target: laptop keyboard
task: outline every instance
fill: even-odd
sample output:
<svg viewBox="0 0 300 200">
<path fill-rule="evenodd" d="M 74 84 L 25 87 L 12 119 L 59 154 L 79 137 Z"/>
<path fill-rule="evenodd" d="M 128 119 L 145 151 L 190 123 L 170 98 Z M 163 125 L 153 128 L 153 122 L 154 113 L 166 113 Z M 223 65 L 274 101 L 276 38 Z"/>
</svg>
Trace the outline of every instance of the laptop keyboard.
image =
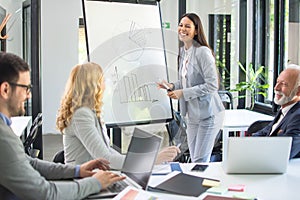
<svg viewBox="0 0 300 200">
<path fill-rule="evenodd" d="M 107 187 L 107 191 L 108 190 L 111 192 L 120 192 L 125 189 L 128 185 L 125 181 L 119 181 L 117 182 L 116 182 L 113 184 Z"/>
</svg>

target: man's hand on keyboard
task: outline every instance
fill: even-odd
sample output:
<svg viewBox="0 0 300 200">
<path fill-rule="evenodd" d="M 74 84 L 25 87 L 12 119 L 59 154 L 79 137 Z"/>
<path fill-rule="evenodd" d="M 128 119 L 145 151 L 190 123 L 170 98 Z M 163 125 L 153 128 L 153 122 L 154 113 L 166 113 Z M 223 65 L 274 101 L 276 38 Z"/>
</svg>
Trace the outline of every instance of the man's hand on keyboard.
<svg viewBox="0 0 300 200">
<path fill-rule="evenodd" d="M 125 176 L 121 176 L 118 174 L 114 173 L 110 171 L 104 171 L 100 170 L 95 174 L 94 173 L 93 177 L 97 178 L 99 182 L 100 182 L 102 187 L 101 189 L 105 189 L 110 185 L 118 181 L 120 181 L 126 178 Z"/>
<path fill-rule="evenodd" d="M 109 161 L 105 159 L 101 158 L 99 159 L 95 159 L 87 162 L 81 165 L 80 166 L 80 177 L 87 177 L 91 176 L 97 172 L 93 171 L 93 170 L 97 169 L 104 170 L 109 170 Z"/>
</svg>

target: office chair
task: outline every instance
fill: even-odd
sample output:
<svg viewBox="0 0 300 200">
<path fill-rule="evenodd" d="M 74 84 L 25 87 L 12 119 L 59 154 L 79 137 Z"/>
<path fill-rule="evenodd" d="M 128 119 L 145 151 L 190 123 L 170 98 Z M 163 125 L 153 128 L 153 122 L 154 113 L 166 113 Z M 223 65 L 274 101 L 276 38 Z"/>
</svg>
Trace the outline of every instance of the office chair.
<svg viewBox="0 0 300 200">
<path fill-rule="evenodd" d="M 38 113 L 38 114 L 34 120 L 30 128 L 30 130 L 28 135 L 25 140 L 23 144 L 24 146 L 25 153 L 26 153 L 30 156 L 34 158 L 38 157 L 39 151 L 38 149 L 34 149 L 33 150 L 32 145 L 35 140 L 37 136 L 39 127 L 42 125 L 42 113 Z"/>
<path fill-rule="evenodd" d="M 210 162 L 218 162 L 222 161 L 223 148 L 223 144 L 222 135 L 223 131 L 224 130 L 220 129 L 216 137 L 213 149 L 211 155 Z M 226 109 L 233 109 L 233 99 L 232 95 L 229 91 L 225 90 L 219 90 L 218 93 L 222 101 L 225 108 Z"/>
<path fill-rule="evenodd" d="M 219 90 L 218 93 L 222 101 L 225 108 L 226 109 L 233 109 L 233 97 L 232 95 L 229 91 L 225 90 Z"/>
<path fill-rule="evenodd" d="M 59 151 L 54 155 L 53 162 L 58 163 L 66 164 L 65 163 L 64 154 L 64 150 L 61 150 Z"/>
<path fill-rule="evenodd" d="M 268 125 L 271 121 L 272 120 L 258 120 L 254 122 L 248 127 L 246 135 L 249 136 L 250 136 L 254 133 L 262 129 Z"/>
<path fill-rule="evenodd" d="M 179 146 L 181 153 L 178 154 L 174 160 L 182 163 L 187 163 L 191 162 L 188 146 L 187 141 L 186 129 L 187 127 L 186 123 L 184 119 L 180 114 L 180 112 L 174 111 L 174 119 L 171 121 L 166 125 L 167 131 L 169 135 L 169 145 L 172 145 Z"/>
</svg>

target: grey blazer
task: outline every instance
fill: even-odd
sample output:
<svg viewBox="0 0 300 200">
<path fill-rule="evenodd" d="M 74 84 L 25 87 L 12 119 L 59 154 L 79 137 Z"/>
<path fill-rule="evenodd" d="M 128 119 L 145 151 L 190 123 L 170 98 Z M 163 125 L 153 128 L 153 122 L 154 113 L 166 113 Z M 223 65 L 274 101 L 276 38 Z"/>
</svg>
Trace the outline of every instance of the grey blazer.
<svg viewBox="0 0 300 200">
<path fill-rule="evenodd" d="M 65 157 L 66 163 L 74 164 L 81 164 L 92 159 L 96 159 L 101 157 L 107 159 L 110 163 L 111 168 L 116 169 L 121 169 L 126 155 L 122 155 L 109 146 L 109 139 L 106 140 L 104 134 L 108 134 L 101 129 L 98 119 L 96 115 L 90 108 L 86 107 L 80 107 L 75 111 L 73 115 L 69 126 L 64 129 L 63 140 L 64 147 L 65 153 Z"/>
<path fill-rule="evenodd" d="M 183 97 L 179 99 L 181 115 L 185 116 L 188 112 L 189 121 L 193 123 L 197 123 L 201 120 L 212 116 L 224 110 L 224 107 L 220 98 L 217 92 L 218 90 L 218 76 L 214 57 L 213 57 L 209 48 L 204 46 L 199 47 L 194 47 L 189 60 L 188 64 L 188 68 L 186 78 L 186 87 L 183 91 Z M 174 85 L 174 89 L 182 89 L 182 78 L 181 73 L 183 65 L 183 60 L 184 56 L 181 56 L 179 60 L 179 77 L 178 81 Z M 180 55 L 184 55 L 183 47 L 180 51 Z"/>
<path fill-rule="evenodd" d="M 37 159 L 33 159 L 25 154 L 21 141 L 13 132 L 11 128 L 4 123 L 2 119 L 0 119 L 0 169 L 1 173 L 0 180 L 0 195 L 1 199 L 28 199 L 32 200 L 37 199 L 37 200 L 46 199 L 55 199 L 59 200 L 66 199 L 83 199 L 89 194 L 98 192 L 101 189 L 100 184 L 96 178 L 91 177 L 83 179 L 79 179 L 74 181 L 50 181 L 48 180 L 68 179 L 73 178 L 75 174 L 75 167 L 66 165 L 58 164 Z"/>
</svg>

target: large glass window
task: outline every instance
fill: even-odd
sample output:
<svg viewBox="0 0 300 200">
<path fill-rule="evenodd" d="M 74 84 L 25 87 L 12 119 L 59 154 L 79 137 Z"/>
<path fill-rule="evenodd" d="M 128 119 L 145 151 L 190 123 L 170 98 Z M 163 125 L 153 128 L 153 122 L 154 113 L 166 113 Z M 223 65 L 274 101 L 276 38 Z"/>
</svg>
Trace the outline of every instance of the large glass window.
<svg viewBox="0 0 300 200">
<path fill-rule="evenodd" d="M 255 69 L 262 65 L 265 66 L 265 72 L 266 82 L 269 83 L 269 87 L 266 91 L 267 96 L 257 95 L 256 98 L 257 108 L 269 112 L 271 107 L 274 95 L 274 86 L 279 73 L 286 67 L 288 63 L 292 63 L 299 64 L 299 45 L 293 45 L 295 44 L 299 44 L 299 0 L 265 0 L 267 1 L 253 0 L 253 29 L 254 29 L 252 37 L 254 41 L 253 46 L 252 62 L 255 63 Z M 276 111 L 276 105 L 273 105 L 273 111 Z"/>
</svg>

